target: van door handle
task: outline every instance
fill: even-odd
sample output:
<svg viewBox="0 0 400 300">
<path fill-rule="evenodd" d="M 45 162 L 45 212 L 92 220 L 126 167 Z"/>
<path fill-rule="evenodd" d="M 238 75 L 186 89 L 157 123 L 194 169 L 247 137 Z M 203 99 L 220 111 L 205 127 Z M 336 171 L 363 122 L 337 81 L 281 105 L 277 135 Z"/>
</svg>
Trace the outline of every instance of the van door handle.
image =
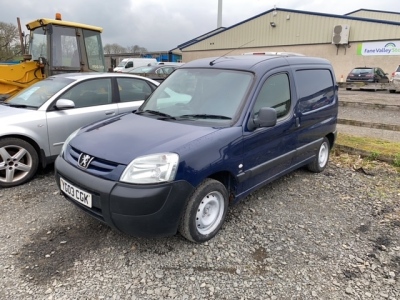
<svg viewBox="0 0 400 300">
<path fill-rule="evenodd" d="M 299 117 L 296 117 L 296 127 L 300 127 L 300 122 Z"/>
<path fill-rule="evenodd" d="M 106 111 L 105 114 L 108 115 L 115 115 L 115 111 Z"/>
</svg>

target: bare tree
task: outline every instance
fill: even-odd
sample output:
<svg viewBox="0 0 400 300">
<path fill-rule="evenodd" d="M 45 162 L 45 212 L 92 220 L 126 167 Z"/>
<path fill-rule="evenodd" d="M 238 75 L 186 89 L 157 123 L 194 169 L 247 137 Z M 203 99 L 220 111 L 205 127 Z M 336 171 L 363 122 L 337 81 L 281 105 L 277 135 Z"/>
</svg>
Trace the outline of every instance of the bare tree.
<svg viewBox="0 0 400 300">
<path fill-rule="evenodd" d="M 123 53 L 142 54 L 148 52 L 146 48 L 136 45 L 124 47 L 118 44 L 114 43 L 112 44 L 106 44 L 103 48 L 105 54 L 118 54 Z"/>
<path fill-rule="evenodd" d="M 112 54 L 111 51 L 111 45 L 110 44 L 106 44 L 103 48 L 104 53 L 107 54 Z"/>
<path fill-rule="evenodd" d="M 21 53 L 21 46 L 17 47 L 16 42 L 18 39 L 19 35 L 17 26 L 13 25 L 12 23 L 8 23 L 0 22 L 0 60 L 8 60 Z"/>
<path fill-rule="evenodd" d="M 116 54 L 125 53 L 127 51 L 126 48 L 118 44 L 114 43 L 112 44 L 107 44 L 103 47 L 104 53 L 109 54 Z"/>
<path fill-rule="evenodd" d="M 142 54 L 148 52 L 146 48 L 142 47 L 139 46 L 139 45 L 136 45 L 132 46 L 126 48 L 131 50 L 130 51 L 130 52 L 136 54 Z"/>
</svg>

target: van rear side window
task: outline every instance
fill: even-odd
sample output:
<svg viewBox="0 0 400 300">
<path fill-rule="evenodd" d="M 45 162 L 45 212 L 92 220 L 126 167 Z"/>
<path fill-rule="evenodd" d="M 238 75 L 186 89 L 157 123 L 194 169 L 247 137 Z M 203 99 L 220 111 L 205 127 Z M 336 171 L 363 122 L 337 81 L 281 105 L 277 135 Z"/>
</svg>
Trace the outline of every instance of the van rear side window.
<svg viewBox="0 0 400 300">
<path fill-rule="evenodd" d="M 334 99 L 335 87 L 332 74 L 330 70 L 324 69 L 317 69 L 313 70 L 300 70 L 295 72 L 297 86 L 297 90 L 299 98 L 299 108 L 302 113 L 306 113 L 315 110 L 333 103 Z"/>
</svg>

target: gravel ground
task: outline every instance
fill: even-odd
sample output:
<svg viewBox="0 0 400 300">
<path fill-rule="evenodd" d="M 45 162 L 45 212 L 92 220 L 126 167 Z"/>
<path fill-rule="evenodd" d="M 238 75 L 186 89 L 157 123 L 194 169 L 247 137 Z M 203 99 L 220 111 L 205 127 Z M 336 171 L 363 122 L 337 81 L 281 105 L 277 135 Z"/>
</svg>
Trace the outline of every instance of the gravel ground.
<svg viewBox="0 0 400 300">
<path fill-rule="evenodd" d="M 333 157 L 329 166 L 322 174 L 314 174 L 301 169 L 268 185 L 229 210 L 225 225 L 217 237 L 205 244 L 193 244 L 178 236 L 160 239 L 144 239 L 131 237 L 115 232 L 83 213 L 59 195 L 50 169 L 43 172 L 27 185 L 0 190 L 1 221 L 0 248 L 0 299 L 400 299 L 400 182 L 398 174 L 381 162 L 369 169 L 348 166 L 342 158 Z"/>
</svg>

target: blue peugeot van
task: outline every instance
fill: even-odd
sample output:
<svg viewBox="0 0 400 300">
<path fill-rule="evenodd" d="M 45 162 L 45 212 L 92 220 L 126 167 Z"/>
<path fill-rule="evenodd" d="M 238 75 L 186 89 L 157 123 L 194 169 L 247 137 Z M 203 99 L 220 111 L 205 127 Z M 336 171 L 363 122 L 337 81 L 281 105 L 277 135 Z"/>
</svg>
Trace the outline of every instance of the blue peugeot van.
<svg viewBox="0 0 400 300">
<path fill-rule="evenodd" d="M 330 63 L 325 59 L 291 55 L 243 55 L 201 59 L 187 63 L 170 75 L 136 111 L 95 123 L 76 131 L 67 139 L 55 164 L 55 179 L 62 193 L 66 198 L 90 215 L 116 229 L 133 236 L 169 236 L 178 232 L 191 241 L 199 243 L 207 241 L 216 235 L 223 224 L 228 207 L 268 183 L 298 168 L 305 166 L 313 172 L 322 172 L 328 164 L 330 150 L 335 142 L 338 107 L 338 90 L 333 69 Z"/>
</svg>

